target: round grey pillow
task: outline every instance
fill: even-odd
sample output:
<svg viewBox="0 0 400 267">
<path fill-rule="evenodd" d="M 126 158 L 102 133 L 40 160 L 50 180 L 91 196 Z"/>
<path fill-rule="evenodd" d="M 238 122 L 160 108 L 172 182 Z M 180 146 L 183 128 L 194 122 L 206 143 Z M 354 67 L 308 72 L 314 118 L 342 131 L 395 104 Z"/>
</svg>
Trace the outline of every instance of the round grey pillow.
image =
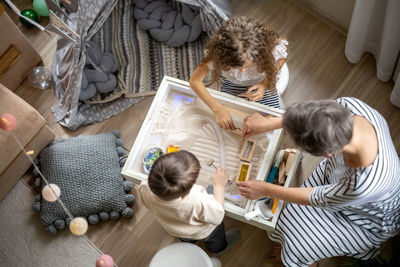
<svg viewBox="0 0 400 267">
<path fill-rule="evenodd" d="M 92 83 L 90 83 L 86 88 L 82 88 L 80 92 L 79 99 L 79 101 L 86 101 L 92 98 L 96 95 L 97 91 L 96 86 Z"/>
<path fill-rule="evenodd" d="M 108 93 L 112 91 L 116 88 L 117 84 L 117 80 L 115 76 L 111 73 L 109 74 L 108 75 L 108 80 L 104 82 L 97 82 L 95 83 L 95 87 L 96 87 L 98 92 L 103 93 Z"/>
<path fill-rule="evenodd" d="M 188 39 L 189 41 L 190 33 L 190 28 L 188 25 L 184 25 L 184 26 L 177 30 L 173 32 L 173 33 L 171 37 L 166 43 L 168 45 L 174 47 L 180 46 L 184 44 Z"/>
<path fill-rule="evenodd" d="M 140 29 L 149 31 L 150 35 L 157 41 L 164 42 L 168 45 L 174 47 L 180 46 L 188 42 L 192 42 L 198 38 L 202 32 L 202 28 L 199 10 L 197 7 L 193 7 L 189 5 L 182 4 L 182 13 L 180 13 L 174 8 L 169 5 L 167 0 L 133 0 L 135 6 L 133 14 Z"/>
</svg>

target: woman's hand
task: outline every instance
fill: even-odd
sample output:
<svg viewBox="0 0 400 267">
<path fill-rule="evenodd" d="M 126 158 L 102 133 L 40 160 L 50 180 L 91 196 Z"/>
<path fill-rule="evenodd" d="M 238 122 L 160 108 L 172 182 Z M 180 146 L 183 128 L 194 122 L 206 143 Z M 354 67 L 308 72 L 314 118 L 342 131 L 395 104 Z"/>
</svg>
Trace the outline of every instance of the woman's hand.
<svg viewBox="0 0 400 267">
<path fill-rule="evenodd" d="M 242 129 L 242 135 L 246 138 L 259 133 L 265 132 L 264 127 L 265 129 L 265 122 L 266 118 L 262 116 L 262 115 L 258 113 L 254 113 L 254 114 L 247 116 L 244 120 L 243 128 Z"/>
<path fill-rule="evenodd" d="M 237 182 L 241 195 L 249 199 L 259 199 L 264 197 L 273 198 L 277 198 L 285 201 L 299 204 L 304 205 L 312 205 L 309 199 L 311 192 L 314 188 L 312 187 L 289 187 L 289 188 L 274 184 L 265 182 L 260 180 L 250 180 L 245 182 Z"/>
<path fill-rule="evenodd" d="M 237 95 L 239 97 L 243 97 L 247 98 L 252 101 L 256 101 L 261 100 L 264 96 L 265 91 L 267 87 L 265 82 L 260 82 L 248 88 L 246 92 L 241 94 Z"/>
<path fill-rule="evenodd" d="M 220 128 L 228 130 L 235 130 L 236 128 L 233 122 L 231 115 L 227 109 L 224 106 L 220 105 L 219 107 L 215 109 L 216 122 Z"/>
<path fill-rule="evenodd" d="M 249 199 L 260 199 L 258 198 L 268 197 L 267 195 L 267 191 L 268 183 L 265 182 L 260 180 L 248 180 L 250 181 L 242 182 L 237 182 L 240 191 L 240 195 L 241 195 Z"/>
<path fill-rule="evenodd" d="M 254 113 L 254 114 L 247 116 L 244 120 L 244 122 L 242 130 L 242 135 L 246 138 L 250 137 L 250 136 L 265 132 L 276 129 L 281 128 L 282 128 L 282 117 L 278 117 L 268 116 L 265 117 L 258 113 Z"/>
</svg>

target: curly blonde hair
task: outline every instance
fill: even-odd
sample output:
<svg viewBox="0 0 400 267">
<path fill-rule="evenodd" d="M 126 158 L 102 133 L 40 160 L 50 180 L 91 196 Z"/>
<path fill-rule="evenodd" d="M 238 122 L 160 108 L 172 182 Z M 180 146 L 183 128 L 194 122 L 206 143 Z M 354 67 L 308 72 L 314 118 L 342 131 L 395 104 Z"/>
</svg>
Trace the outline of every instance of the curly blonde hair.
<svg viewBox="0 0 400 267">
<path fill-rule="evenodd" d="M 231 18 L 223 23 L 220 28 L 210 39 L 207 44 L 205 49 L 206 53 L 201 63 L 205 64 L 211 61 L 213 66 L 212 71 L 213 77 L 213 81 L 220 85 L 220 75 L 221 71 L 226 71 L 232 68 L 237 68 L 241 67 L 250 60 L 256 65 L 257 71 L 266 73 L 268 80 L 267 88 L 273 93 L 276 93 L 276 86 L 277 72 L 276 61 L 273 55 L 273 50 L 279 43 L 280 36 L 273 30 L 267 27 L 257 20 L 243 16 L 231 17 Z"/>
</svg>

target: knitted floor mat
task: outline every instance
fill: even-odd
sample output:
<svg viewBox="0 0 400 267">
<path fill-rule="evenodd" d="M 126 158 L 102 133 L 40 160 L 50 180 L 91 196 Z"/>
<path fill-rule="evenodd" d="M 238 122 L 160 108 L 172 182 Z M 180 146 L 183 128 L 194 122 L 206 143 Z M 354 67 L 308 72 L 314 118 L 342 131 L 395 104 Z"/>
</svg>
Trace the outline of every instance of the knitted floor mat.
<svg viewBox="0 0 400 267">
<path fill-rule="evenodd" d="M 133 14 L 133 5 L 132 1 L 126 0 L 120 0 L 114 8 L 110 16 L 92 40 L 100 45 L 103 52 L 109 52 L 115 55 L 118 59 L 120 66 L 118 74 L 118 87 L 113 94 L 104 99 L 99 98 L 93 101 L 84 103 L 80 105 L 79 110 L 87 119 L 89 123 L 98 122 L 108 118 L 143 99 L 144 96 L 154 95 L 164 75 L 170 76 L 184 80 L 189 80 L 190 76 L 203 57 L 203 51 L 208 38 L 206 33 L 202 33 L 200 37 L 195 41 L 176 48 L 168 46 L 153 39 L 147 31 L 140 30 L 136 23 Z M 179 9 L 180 5 L 171 0 L 172 5 Z"/>
</svg>

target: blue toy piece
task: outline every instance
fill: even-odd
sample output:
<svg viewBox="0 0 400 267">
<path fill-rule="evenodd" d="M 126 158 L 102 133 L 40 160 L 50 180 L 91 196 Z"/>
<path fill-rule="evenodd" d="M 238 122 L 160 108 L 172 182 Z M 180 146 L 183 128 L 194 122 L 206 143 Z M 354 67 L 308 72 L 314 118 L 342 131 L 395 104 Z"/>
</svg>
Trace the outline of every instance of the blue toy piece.
<svg viewBox="0 0 400 267">
<path fill-rule="evenodd" d="M 282 162 L 284 154 L 284 151 L 282 150 L 277 154 L 275 162 L 269 174 L 266 178 L 265 181 L 271 183 L 273 183 L 278 171 L 280 163 Z"/>
<path fill-rule="evenodd" d="M 276 160 L 273 167 L 266 180 L 266 182 L 271 183 L 273 183 L 274 180 L 278 170 L 277 161 L 279 160 Z"/>
</svg>

